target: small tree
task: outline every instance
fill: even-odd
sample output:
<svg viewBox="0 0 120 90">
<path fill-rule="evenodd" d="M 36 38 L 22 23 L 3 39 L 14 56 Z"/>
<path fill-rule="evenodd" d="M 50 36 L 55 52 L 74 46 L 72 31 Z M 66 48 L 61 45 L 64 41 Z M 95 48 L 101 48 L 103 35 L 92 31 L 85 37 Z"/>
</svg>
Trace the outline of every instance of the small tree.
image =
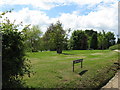
<svg viewBox="0 0 120 90">
<path fill-rule="evenodd" d="M 47 29 L 47 30 L 43 36 L 42 39 L 44 43 L 43 42 L 44 46 L 45 51 L 46 50 L 55 51 L 56 49 L 55 40 L 54 42 L 54 37 L 53 37 L 55 34 L 55 25 L 51 24 Z"/>
<path fill-rule="evenodd" d="M 99 48 L 98 47 L 98 42 L 97 37 L 97 33 L 93 33 L 90 43 L 90 48 L 95 49 Z"/>
<path fill-rule="evenodd" d="M 46 32 L 43 37 L 44 43 L 45 41 L 45 46 L 47 46 L 46 49 L 52 50 L 56 50 L 58 54 L 59 53 L 60 55 L 60 52 L 61 54 L 65 43 L 66 37 L 65 39 L 66 34 L 67 33 L 63 30 L 62 25 L 58 20 L 56 24 L 51 24 L 48 28 Z"/>
<path fill-rule="evenodd" d="M 92 48 L 95 49 L 93 48 L 95 46 L 91 47 L 91 44 L 93 44 L 93 43 L 91 43 L 91 41 L 94 42 L 98 43 L 92 37 L 95 32 L 97 34 L 97 31 L 94 31 L 92 28 L 91 30 L 85 30 L 85 33 L 87 36 L 88 39 L 87 39 L 87 42 L 88 42 L 88 49 Z M 92 40 L 91 39 L 92 39 Z M 94 45 L 95 45 L 95 44 Z"/>
<path fill-rule="evenodd" d="M 40 50 L 40 46 L 41 40 L 40 42 L 40 37 L 42 33 L 38 25 L 33 25 L 31 29 L 29 28 L 25 33 L 27 37 L 26 40 L 26 47 L 28 50 L 29 51 L 35 52 L 39 50 Z"/>
<path fill-rule="evenodd" d="M 62 24 L 58 21 L 55 25 L 55 31 L 54 38 L 55 42 L 54 40 L 56 47 L 57 53 L 60 53 L 58 54 L 62 53 L 63 48 L 65 43 L 64 43 L 66 39 L 65 38 L 65 32 L 62 27 Z"/>
<path fill-rule="evenodd" d="M 107 40 L 108 44 L 107 42 L 107 48 L 109 48 L 111 46 L 115 45 L 115 37 L 114 33 L 110 32 L 107 32 L 106 35 Z"/>
<path fill-rule="evenodd" d="M 99 49 L 103 49 L 101 50 L 106 49 L 107 49 L 108 45 L 108 39 L 106 38 L 106 34 L 104 30 L 103 30 L 101 34 L 101 31 L 98 35 L 98 45 Z"/>
<path fill-rule="evenodd" d="M 2 33 L 2 72 L 3 70 L 2 75 L 2 84 L 3 88 L 14 88 L 23 87 L 23 85 L 22 80 L 21 82 L 23 76 L 26 74 L 30 75 L 30 64 L 28 63 L 28 59 L 26 59 L 24 43 L 25 37 L 23 33 L 18 30 L 19 25 L 15 25 L 14 22 L 12 23 L 8 20 L 10 19 L 6 19 L 5 21 L 0 23 L 0 29 Z M 2 15 L 6 14 L 4 13 L 3 13 L 0 15 L 2 19 Z"/>
</svg>

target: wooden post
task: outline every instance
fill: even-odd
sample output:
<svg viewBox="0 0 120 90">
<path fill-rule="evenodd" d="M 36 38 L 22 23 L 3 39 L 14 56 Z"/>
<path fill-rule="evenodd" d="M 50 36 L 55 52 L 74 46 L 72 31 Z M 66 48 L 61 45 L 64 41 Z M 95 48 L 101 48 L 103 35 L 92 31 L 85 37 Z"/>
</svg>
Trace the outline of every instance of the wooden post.
<svg viewBox="0 0 120 90">
<path fill-rule="evenodd" d="M 81 62 L 81 69 L 82 67 L 82 60 Z"/>
<path fill-rule="evenodd" d="M 74 71 L 74 61 L 73 63 L 73 73 Z"/>
</svg>

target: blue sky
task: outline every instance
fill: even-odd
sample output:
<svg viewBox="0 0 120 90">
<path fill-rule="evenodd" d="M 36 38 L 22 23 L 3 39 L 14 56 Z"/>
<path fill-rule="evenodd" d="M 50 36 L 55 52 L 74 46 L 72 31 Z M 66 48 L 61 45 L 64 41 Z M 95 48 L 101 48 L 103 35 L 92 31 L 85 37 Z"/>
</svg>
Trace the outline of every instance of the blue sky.
<svg viewBox="0 0 120 90">
<path fill-rule="evenodd" d="M 116 35 L 118 32 L 117 27 L 118 27 L 117 23 L 117 19 L 118 15 L 117 16 L 118 6 L 118 0 L 0 0 L 0 12 L 12 9 L 14 9 L 12 13 L 6 15 L 11 21 L 16 20 L 16 23 L 23 21 L 24 24 L 38 25 L 40 26 L 42 31 L 45 32 L 47 28 L 51 23 L 55 23 L 58 20 L 60 20 L 63 25 L 64 29 L 66 29 L 71 28 L 72 30 L 81 29 L 85 30 L 86 29 L 93 29 L 98 31 L 102 31 L 102 30 L 114 32 Z"/>
<path fill-rule="evenodd" d="M 92 11 L 94 11 L 94 8 L 96 7 L 91 8 L 87 8 L 86 9 L 87 5 L 82 6 L 78 6 L 75 4 L 63 5 L 57 6 L 53 8 L 52 8 L 49 10 L 41 10 L 38 8 L 36 8 L 31 5 L 12 5 L 6 4 L 3 6 L 4 5 L 0 6 L 0 8 L 2 8 L 1 12 L 2 11 L 4 11 L 14 9 L 14 11 L 17 11 L 15 12 L 19 11 L 24 8 L 29 8 L 31 10 L 36 10 L 40 11 L 38 10 L 45 12 L 48 16 L 52 18 L 57 17 L 59 17 L 61 13 L 72 13 L 74 11 L 80 11 L 79 15 L 85 15 Z"/>
<path fill-rule="evenodd" d="M 60 13 L 71 13 L 76 10 L 77 10 L 77 6 L 73 4 L 69 5 L 67 5 L 59 6 L 55 7 L 50 10 L 45 10 L 45 12 L 48 16 L 54 18 L 52 17 L 56 17 L 60 16 Z"/>
</svg>

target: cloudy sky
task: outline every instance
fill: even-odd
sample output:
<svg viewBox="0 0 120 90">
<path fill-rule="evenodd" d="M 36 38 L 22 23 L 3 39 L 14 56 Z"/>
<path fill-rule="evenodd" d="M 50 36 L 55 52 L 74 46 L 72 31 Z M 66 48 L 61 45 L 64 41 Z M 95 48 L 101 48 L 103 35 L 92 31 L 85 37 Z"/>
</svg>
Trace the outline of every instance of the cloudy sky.
<svg viewBox="0 0 120 90">
<path fill-rule="evenodd" d="M 24 24 L 40 25 L 42 31 L 45 32 L 47 28 L 51 23 L 55 23 L 58 20 L 60 20 L 63 25 L 64 29 L 66 29 L 71 28 L 72 30 L 79 29 L 94 29 L 98 31 L 100 31 L 102 30 L 114 32 L 116 34 L 118 34 L 118 0 L 0 0 L 0 12 L 8 10 L 14 9 L 12 13 L 6 15 L 11 21 L 16 20 L 16 23 L 23 21 Z"/>
</svg>

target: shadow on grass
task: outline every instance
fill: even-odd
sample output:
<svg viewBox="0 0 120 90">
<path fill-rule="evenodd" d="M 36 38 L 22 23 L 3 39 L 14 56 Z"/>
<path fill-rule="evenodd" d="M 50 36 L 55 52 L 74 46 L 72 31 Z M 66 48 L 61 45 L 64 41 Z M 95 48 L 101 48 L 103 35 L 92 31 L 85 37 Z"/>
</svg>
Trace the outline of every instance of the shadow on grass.
<svg viewBox="0 0 120 90">
<path fill-rule="evenodd" d="M 87 72 L 89 70 L 84 70 L 80 72 L 79 75 L 81 76 Z"/>
<path fill-rule="evenodd" d="M 64 55 L 74 55 L 74 54 L 62 53 Z"/>
</svg>

